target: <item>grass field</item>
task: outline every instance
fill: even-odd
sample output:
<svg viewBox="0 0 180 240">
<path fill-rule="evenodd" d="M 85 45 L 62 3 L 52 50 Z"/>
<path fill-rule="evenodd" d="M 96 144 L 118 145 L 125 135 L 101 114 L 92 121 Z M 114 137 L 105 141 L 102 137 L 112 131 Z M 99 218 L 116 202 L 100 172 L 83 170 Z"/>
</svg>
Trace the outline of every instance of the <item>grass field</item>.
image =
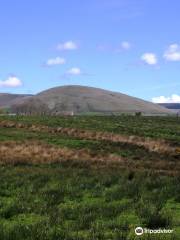
<svg viewBox="0 0 180 240">
<path fill-rule="evenodd" d="M 58 117 L 18 116 L 14 117 L 0 116 L 0 123 L 0 239 L 5 240 L 109 240 L 133 240 L 137 239 L 178 240 L 180 236 L 180 119 L 171 117 L 99 116 Z M 135 236 L 134 229 L 139 226 L 151 229 L 173 229 L 173 234 L 144 234 L 140 236 Z"/>
</svg>

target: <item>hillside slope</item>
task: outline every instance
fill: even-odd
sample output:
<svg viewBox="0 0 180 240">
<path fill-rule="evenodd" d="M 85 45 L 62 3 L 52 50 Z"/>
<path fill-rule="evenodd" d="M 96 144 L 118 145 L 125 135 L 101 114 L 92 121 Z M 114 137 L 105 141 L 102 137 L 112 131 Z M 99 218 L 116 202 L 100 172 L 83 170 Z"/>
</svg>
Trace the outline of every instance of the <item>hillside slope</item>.
<svg viewBox="0 0 180 240">
<path fill-rule="evenodd" d="M 84 113 L 129 113 L 140 112 L 148 114 L 169 114 L 173 112 L 165 108 L 147 101 L 142 100 L 137 98 L 126 95 L 121 93 L 109 91 L 92 87 L 78 86 L 69 85 L 71 86 L 65 86 L 49 89 L 38 94 L 32 97 L 25 100 L 19 104 L 15 104 L 15 110 L 20 112 L 27 111 L 26 113 L 38 112 L 42 111 L 45 112 L 49 112 L 53 114 L 60 114 L 64 112 Z"/>
<path fill-rule="evenodd" d="M 24 100 L 28 97 L 29 97 L 33 95 L 19 94 L 14 94 L 4 93 L 0 93 L 0 108 L 8 108 L 12 106 L 14 104 L 18 103 L 19 101 Z"/>
<path fill-rule="evenodd" d="M 158 105 L 162 106 L 165 107 L 165 108 L 173 110 L 178 113 L 179 111 L 180 113 L 180 103 L 162 103 Z"/>
</svg>

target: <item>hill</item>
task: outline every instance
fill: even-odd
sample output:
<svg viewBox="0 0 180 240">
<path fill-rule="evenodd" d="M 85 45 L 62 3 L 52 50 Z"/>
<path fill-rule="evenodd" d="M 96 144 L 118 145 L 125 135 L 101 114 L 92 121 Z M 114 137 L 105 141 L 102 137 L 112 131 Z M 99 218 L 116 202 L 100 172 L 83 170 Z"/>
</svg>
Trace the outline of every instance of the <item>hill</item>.
<svg viewBox="0 0 180 240">
<path fill-rule="evenodd" d="M 175 112 L 179 112 L 180 110 L 180 103 L 163 103 L 159 104 L 159 105 L 164 107 L 168 109 L 174 110 Z"/>
<path fill-rule="evenodd" d="M 24 100 L 28 97 L 29 97 L 33 95 L 19 94 L 14 94 L 4 93 L 0 93 L 0 108 L 8 108 L 12 106 L 14 104 L 18 103 L 19 101 Z"/>
<path fill-rule="evenodd" d="M 171 111 L 163 107 L 156 104 L 133 97 L 120 93 L 92 87 L 79 86 L 75 85 L 71 85 L 67 86 L 64 86 L 52 88 L 42 92 L 34 96 L 23 99 L 12 106 L 12 111 L 19 113 L 31 114 L 36 113 L 40 113 L 44 114 L 48 113 L 53 114 L 70 114 L 72 113 L 76 114 L 99 113 L 107 114 L 112 113 L 130 113 L 141 112 L 147 114 L 171 114 Z"/>
</svg>

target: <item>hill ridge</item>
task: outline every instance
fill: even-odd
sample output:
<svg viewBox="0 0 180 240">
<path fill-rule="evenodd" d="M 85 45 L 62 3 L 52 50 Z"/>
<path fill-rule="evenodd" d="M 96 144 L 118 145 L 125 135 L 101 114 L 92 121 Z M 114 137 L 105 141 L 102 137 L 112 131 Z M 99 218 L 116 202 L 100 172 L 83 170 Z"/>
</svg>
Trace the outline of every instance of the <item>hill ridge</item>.
<svg viewBox="0 0 180 240">
<path fill-rule="evenodd" d="M 147 114 L 170 114 L 173 112 L 165 108 L 156 104 L 122 93 L 111 91 L 104 89 L 94 87 L 78 85 L 65 85 L 62 86 L 51 88 L 43 91 L 33 96 L 23 97 L 11 105 L 13 111 L 20 113 L 33 114 L 31 113 L 57 114 L 61 114 L 73 112 L 75 114 L 100 113 L 130 113 L 141 112 Z"/>
</svg>

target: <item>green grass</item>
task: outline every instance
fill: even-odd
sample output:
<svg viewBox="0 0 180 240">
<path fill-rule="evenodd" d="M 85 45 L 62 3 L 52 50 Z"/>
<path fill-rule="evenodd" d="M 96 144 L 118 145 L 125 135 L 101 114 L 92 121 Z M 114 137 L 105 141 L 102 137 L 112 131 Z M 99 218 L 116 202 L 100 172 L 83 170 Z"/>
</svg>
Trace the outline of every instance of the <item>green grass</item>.
<svg viewBox="0 0 180 240">
<path fill-rule="evenodd" d="M 138 171 L 128 167 L 123 169 L 113 166 L 103 167 L 78 164 L 65 163 L 42 165 L 0 165 L 0 240 L 125 240 L 135 240 L 139 239 L 150 240 L 178 240 L 180 235 L 180 175 L 172 176 L 158 174 L 149 169 Z M 88 129 L 94 131 L 103 131 L 163 139 L 167 140 L 170 144 L 180 146 L 180 120 L 174 117 L 158 117 L 106 116 L 52 117 L 29 117 L 25 116 L 9 117 L 1 116 L 0 120 L 8 120 L 30 124 L 36 124 L 54 127 L 68 127 Z M 80 139 L 61 134 L 31 131 L 27 129 L 5 128 L 0 128 L 0 142 L 7 141 L 14 141 L 21 142 L 25 140 L 36 140 L 62 147 L 66 147 L 74 149 L 88 149 L 96 153 L 111 153 L 122 156 L 132 161 L 140 160 L 144 164 L 151 166 L 159 160 L 163 160 L 165 164 L 170 162 L 179 161 L 172 156 L 148 151 L 144 148 L 131 144 L 115 143 L 107 141 Z M 138 226 L 155 229 L 161 228 L 174 229 L 174 234 L 145 235 L 137 237 L 133 230 Z"/>
<path fill-rule="evenodd" d="M 73 149 L 88 149 L 94 153 L 109 154 L 109 153 L 126 158 L 129 160 L 137 160 L 141 159 L 144 163 L 152 161 L 152 162 L 157 160 L 164 159 L 167 161 L 174 161 L 174 157 L 157 153 L 155 152 L 150 152 L 146 149 L 142 147 L 131 144 L 131 145 L 125 143 L 104 141 L 98 140 L 77 139 L 77 138 L 61 134 L 41 132 L 32 132 L 26 129 L 6 128 L 0 128 L 0 142 L 14 140 L 20 142 L 27 140 L 36 140 L 61 147 L 67 147 Z"/>
<path fill-rule="evenodd" d="M 17 122 L 21 122 L 29 124 L 40 124 L 55 127 L 61 126 L 62 127 L 69 127 L 87 129 L 98 131 L 107 131 L 117 133 L 132 135 L 136 135 L 148 137 L 159 138 L 176 141 L 180 141 L 180 118 L 178 119 L 175 117 L 146 117 L 124 116 L 81 116 L 67 117 L 63 117 L 55 116 L 57 117 L 39 116 L 9 116 L 11 117 L 5 116 L 0 116 L 0 120 L 5 120 L 9 119 Z"/>
<path fill-rule="evenodd" d="M 179 183 L 179 179 L 144 173 L 134 173 L 133 178 L 131 172 L 114 169 L 94 169 L 74 167 L 73 168 L 58 164 L 50 166 L 45 165 L 33 166 L 18 166 L 14 167 L 8 166 L 0 168 L 1 181 L 0 186 L 0 239 L 8 240 L 35 239 L 113 239 L 129 239 L 129 237 L 137 226 L 142 226 L 152 228 L 173 228 L 177 229 L 180 227 L 179 216 L 179 198 L 176 187 Z M 135 235 L 130 238 L 135 240 Z M 175 239 L 179 239 L 174 235 Z"/>
</svg>

